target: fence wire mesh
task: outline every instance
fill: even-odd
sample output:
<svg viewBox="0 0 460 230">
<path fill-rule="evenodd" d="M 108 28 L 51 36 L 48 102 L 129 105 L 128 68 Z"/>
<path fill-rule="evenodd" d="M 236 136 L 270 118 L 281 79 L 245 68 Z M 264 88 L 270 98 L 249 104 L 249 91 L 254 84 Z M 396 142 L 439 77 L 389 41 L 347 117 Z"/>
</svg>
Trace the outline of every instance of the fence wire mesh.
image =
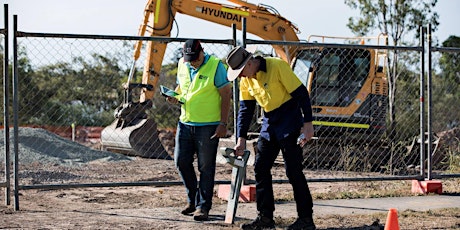
<svg viewBox="0 0 460 230">
<path fill-rule="evenodd" d="M 433 69 L 430 83 L 431 95 L 432 107 L 427 109 L 431 110 L 431 116 L 430 120 L 432 125 L 433 139 L 432 169 L 437 171 L 441 170 L 451 174 L 459 171 L 460 167 L 460 123 L 460 65 L 459 61 L 460 55 L 460 48 L 450 48 L 455 45 L 453 36 L 443 43 L 444 48 L 439 48 L 437 52 L 433 52 Z"/>
<path fill-rule="evenodd" d="M 180 111 L 178 106 L 167 103 L 158 90 L 159 84 L 173 89 L 176 85 L 177 64 L 183 45 L 183 39 L 172 39 L 168 41 L 164 55 L 156 65 L 162 64 L 156 85 L 146 94 L 145 89 L 126 87 L 133 62 L 135 40 L 26 36 L 18 37 L 18 80 L 18 91 L 19 143 L 19 156 L 21 184 L 69 183 L 74 178 L 84 182 L 113 182 L 133 179 L 123 177 L 121 172 L 128 170 L 140 171 L 137 181 L 158 180 L 179 180 L 172 160 L 174 149 L 174 134 Z M 286 57 L 301 81 L 308 87 L 314 110 L 316 138 L 304 147 L 304 159 L 305 171 L 309 178 L 369 177 L 396 175 L 418 175 L 420 163 L 419 143 L 420 117 L 420 52 L 416 49 L 380 49 L 370 46 L 362 46 L 352 41 L 346 41 L 348 45 L 338 44 L 306 43 L 290 44 Z M 447 68 L 458 66 L 458 52 L 439 53 L 439 73 L 433 74 L 433 130 L 436 135 L 433 169 L 445 171 L 450 169 L 449 157 L 459 151 L 458 139 L 453 136 L 443 146 L 440 136 L 447 132 L 458 132 L 459 112 L 458 69 L 446 73 Z M 113 116 L 123 110 L 127 100 L 134 102 L 141 110 L 144 119 L 121 121 Z M 232 46 L 225 42 L 209 42 L 203 40 L 204 51 L 224 60 Z M 134 65 L 133 83 L 141 83 L 147 57 L 145 45 Z M 147 172 L 152 159 L 165 159 L 170 165 L 170 170 L 153 177 Z M 252 41 L 257 47 L 256 55 L 275 56 L 275 50 L 280 44 Z M 255 156 L 254 144 L 259 130 L 261 112 L 259 107 L 250 129 L 253 138 L 249 142 L 249 148 Z M 232 147 L 235 141 L 233 136 L 233 111 L 231 111 L 229 138 L 221 139 L 221 146 Z M 114 174 L 102 175 L 90 165 L 103 160 Z M 146 168 L 132 167 L 127 163 L 132 156 L 145 158 Z M 143 105 L 141 98 L 149 93 L 152 104 Z M 32 176 L 47 173 L 47 181 L 38 181 Z M 95 170 L 90 177 L 79 176 L 81 172 Z M 274 167 L 283 167 L 281 157 Z M 142 149 L 140 154 L 131 148 Z M 273 179 L 284 179 L 283 174 Z M 42 165 L 38 171 L 34 164 Z"/>
<path fill-rule="evenodd" d="M 4 148 L 0 148 L 1 153 L 0 154 L 0 171 L 1 169 L 0 176 L 1 176 L 0 183 L 0 187 L 4 187 L 8 188 L 9 184 L 9 169 L 6 164 L 5 162 L 10 160 L 9 159 L 5 153 L 5 140 L 3 140 L 0 145 L 0 146 Z M 6 44 L 5 39 L 5 35 L 2 28 L 1 28 L 2 32 L 0 34 L 0 71 L 4 76 L 5 64 L 4 66 L 5 56 L 5 48 Z M 3 87 L 1 87 L 0 91 L 2 102 L 1 111 L 4 111 L 5 106 L 4 105 L 3 101 L 5 92 Z M 1 124 L 2 128 L 4 126 L 3 117 L 5 116 L 2 116 L 2 120 Z M 5 200 L 5 204 L 9 202 L 9 200 Z M 3 138 L 3 134 L 2 137 L 0 138 Z"/>
</svg>

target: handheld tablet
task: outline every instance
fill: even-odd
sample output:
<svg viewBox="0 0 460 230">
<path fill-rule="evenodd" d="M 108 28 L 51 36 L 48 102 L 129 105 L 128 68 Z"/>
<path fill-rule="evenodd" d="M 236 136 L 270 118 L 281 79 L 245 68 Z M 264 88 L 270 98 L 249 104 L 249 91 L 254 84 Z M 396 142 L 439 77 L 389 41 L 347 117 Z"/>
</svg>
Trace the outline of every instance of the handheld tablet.
<svg viewBox="0 0 460 230">
<path fill-rule="evenodd" d="M 160 92 L 163 96 L 168 97 L 175 97 L 179 94 L 173 90 L 162 85 L 160 85 Z M 178 102 L 181 104 L 184 104 L 184 102 L 179 99 L 178 98 Z"/>
<path fill-rule="evenodd" d="M 178 94 L 178 93 L 173 90 L 166 87 L 162 85 L 160 85 L 160 92 L 163 96 L 170 97 L 174 97 L 180 94 Z"/>
</svg>

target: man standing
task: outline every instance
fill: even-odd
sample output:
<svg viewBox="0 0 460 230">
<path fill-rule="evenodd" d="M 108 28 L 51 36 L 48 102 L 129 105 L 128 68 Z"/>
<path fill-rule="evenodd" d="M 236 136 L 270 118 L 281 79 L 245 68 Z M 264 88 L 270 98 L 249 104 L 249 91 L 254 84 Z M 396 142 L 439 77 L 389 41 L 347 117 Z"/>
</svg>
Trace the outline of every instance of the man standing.
<svg viewBox="0 0 460 230">
<path fill-rule="evenodd" d="M 192 39 L 185 42 L 183 52 L 184 56 L 179 60 L 177 78 L 178 85 L 175 90 L 180 94 L 175 97 L 167 97 L 167 101 L 174 104 L 181 103 L 181 114 L 179 119 L 175 141 L 174 162 L 186 189 L 188 205 L 180 212 L 185 215 L 193 214 L 194 220 L 200 221 L 208 219 L 209 210 L 211 210 L 214 187 L 216 160 L 219 138 L 227 136 L 227 122 L 230 108 L 231 84 L 227 79 L 227 71 L 220 59 L 204 52 L 199 40 Z M 197 156 L 199 176 L 199 185 L 193 165 L 195 152 Z"/>
<path fill-rule="evenodd" d="M 246 148 L 247 133 L 253 116 L 255 107 L 257 102 L 263 109 L 264 113 L 262 125 L 257 145 L 257 154 L 255 160 L 256 195 L 258 216 L 253 222 L 241 225 L 241 229 L 275 229 L 275 224 L 273 218 L 273 213 L 275 209 L 271 170 L 274 162 L 281 149 L 284 158 L 286 174 L 293 189 L 298 218 L 288 229 L 316 229 L 313 220 L 313 205 L 312 198 L 303 170 L 302 146 L 313 137 L 314 131 L 311 105 L 307 89 L 300 81 L 286 62 L 278 58 L 254 56 L 252 53 L 241 47 L 236 47 L 227 55 L 228 73 L 228 80 L 233 81 L 240 76 L 240 105 L 238 114 L 236 154 L 241 156 Z M 302 132 L 304 136 L 298 143 L 298 137 Z"/>
</svg>

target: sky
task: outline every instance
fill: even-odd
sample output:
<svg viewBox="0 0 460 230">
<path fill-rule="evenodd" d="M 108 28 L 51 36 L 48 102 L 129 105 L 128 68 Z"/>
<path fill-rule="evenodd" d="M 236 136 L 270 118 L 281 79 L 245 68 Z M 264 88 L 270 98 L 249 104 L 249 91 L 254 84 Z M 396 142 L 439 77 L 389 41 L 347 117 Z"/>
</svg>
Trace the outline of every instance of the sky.
<svg viewBox="0 0 460 230">
<path fill-rule="evenodd" d="M 148 0 L 80 0 L 76 1 L 64 0 L 0 0 L 4 4 L 8 4 L 10 25 L 13 24 L 13 15 L 17 15 L 18 21 L 18 30 L 26 32 L 88 34 L 115 35 L 129 35 L 136 36 L 139 26 L 142 21 L 144 8 Z M 288 0 L 284 1 L 278 0 L 249 0 L 250 3 L 257 4 L 262 3 L 274 7 L 281 15 L 297 25 L 300 30 L 299 39 L 304 40 L 310 35 L 347 36 L 354 36 L 346 26 L 349 17 L 359 16 L 358 11 L 352 10 L 341 0 Z M 231 38 L 232 30 L 226 27 L 181 14 L 177 14 L 176 19 L 180 31 L 178 38 L 205 38 L 226 39 Z M 460 36 L 460 0 L 439 0 L 435 10 L 440 16 L 440 24 L 438 30 L 434 35 L 442 42 L 451 35 Z M 0 28 L 4 28 L 4 12 L 1 8 Z M 217 2 L 232 5 L 229 1 L 213 0 Z M 175 29 L 171 34 L 176 35 Z"/>
</svg>

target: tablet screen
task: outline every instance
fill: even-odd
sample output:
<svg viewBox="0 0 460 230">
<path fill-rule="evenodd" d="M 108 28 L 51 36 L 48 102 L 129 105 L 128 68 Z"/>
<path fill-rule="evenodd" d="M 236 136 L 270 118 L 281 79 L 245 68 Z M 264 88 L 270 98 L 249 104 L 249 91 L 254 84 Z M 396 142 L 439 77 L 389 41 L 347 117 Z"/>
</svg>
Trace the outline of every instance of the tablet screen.
<svg viewBox="0 0 460 230">
<path fill-rule="evenodd" d="M 162 85 L 160 85 L 160 91 L 163 96 L 172 97 L 176 97 L 174 96 L 180 95 L 178 93 L 173 90 L 166 87 Z"/>
</svg>

